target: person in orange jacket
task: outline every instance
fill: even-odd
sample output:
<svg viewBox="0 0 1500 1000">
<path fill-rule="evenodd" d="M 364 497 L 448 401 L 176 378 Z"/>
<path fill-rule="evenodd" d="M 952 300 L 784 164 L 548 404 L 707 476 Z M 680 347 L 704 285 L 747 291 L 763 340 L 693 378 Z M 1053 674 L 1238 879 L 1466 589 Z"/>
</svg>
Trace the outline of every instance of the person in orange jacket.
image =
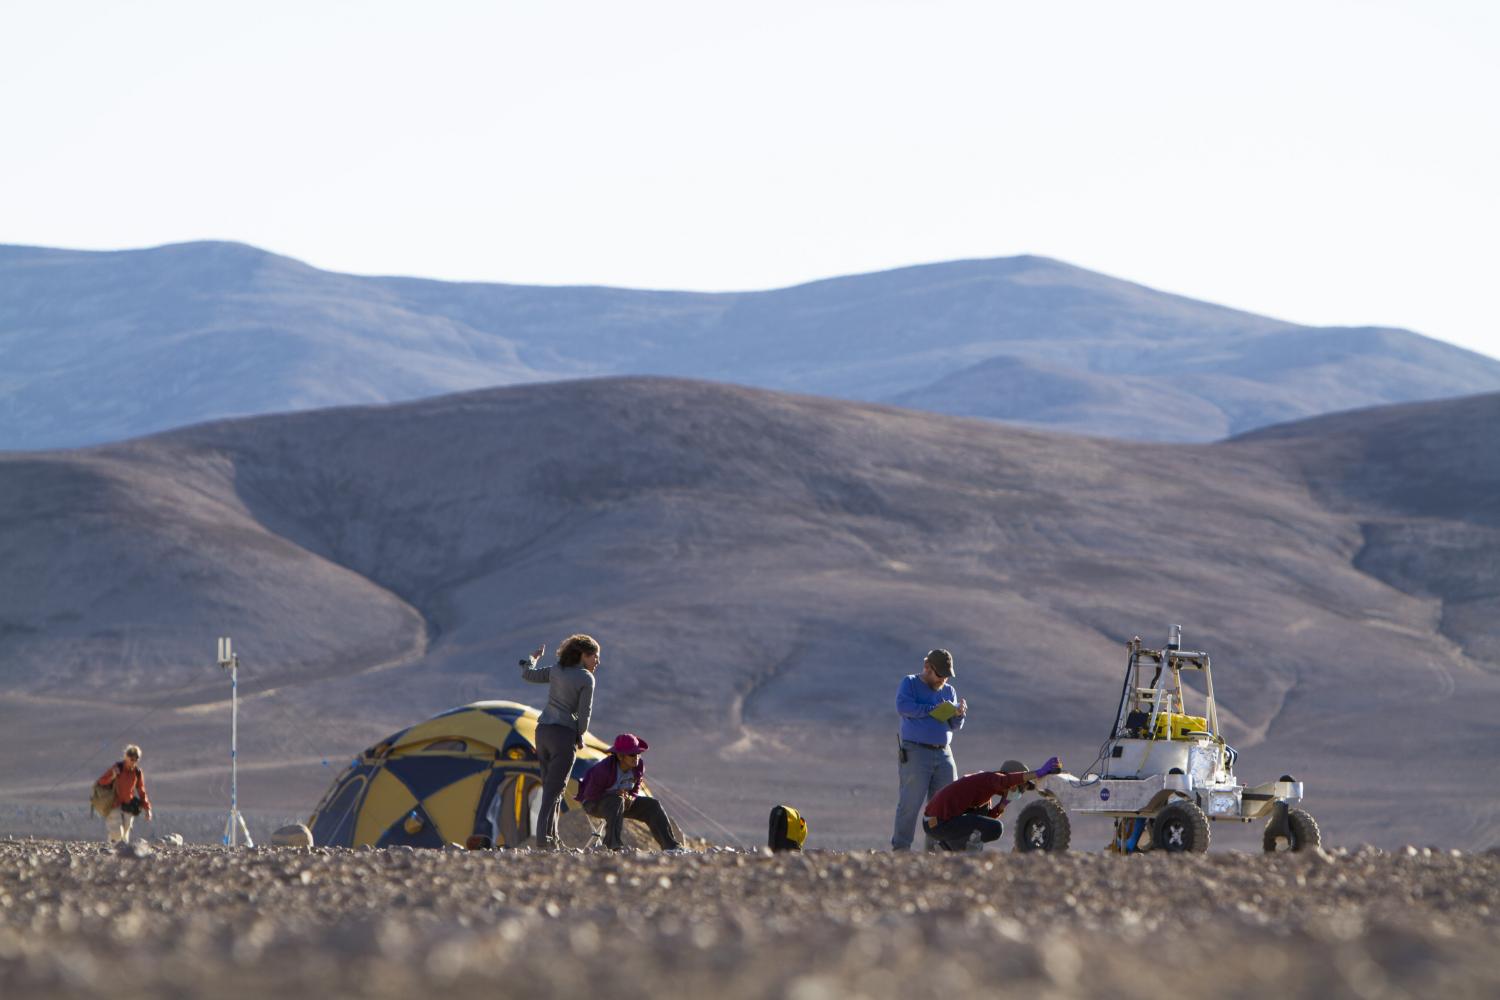
<svg viewBox="0 0 1500 1000">
<path fill-rule="evenodd" d="M 98 786 L 113 787 L 115 808 L 111 809 L 105 818 L 107 842 L 111 844 L 128 841 L 134 818 L 143 813 L 150 821 L 152 810 L 143 773 L 139 765 L 142 750 L 133 744 L 125 748 L 122 760 L 115 763 L 97 782 Z"/>
</svg>

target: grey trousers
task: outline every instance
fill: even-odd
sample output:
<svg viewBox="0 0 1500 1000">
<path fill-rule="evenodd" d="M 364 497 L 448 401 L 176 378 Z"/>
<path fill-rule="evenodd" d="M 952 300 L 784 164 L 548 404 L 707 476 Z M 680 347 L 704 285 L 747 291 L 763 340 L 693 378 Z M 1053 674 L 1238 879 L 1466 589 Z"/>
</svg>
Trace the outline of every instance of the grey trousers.
<svg viewBox="0 0 1500 1000">
<path fill-rule="evenodd" d="M 899 763 L 899 797 L 892 839 L 892 849 L 898 851 L 909 850 L 912 846 L 919 815 L 927 801 L 942 788 L 956 780 L 956 765 L 950 749 L 935 750 L 910 741 L 903 741 L 901 745 L 906 752 L 906 760 Z"/>
<path fill-rule="evenodd" d="M 672 833 L 670 823 L 662 806 L 653 796 L 639 795 L 627 806 L 619 793 L 608 793 L 603 798 L 583 804 L 585 812 L 606 822 L 603 841 L 604 847 L 617 849 L 623 846 L 623 820 L 627 818 L 646 823 L 661 850 L 668 850 L 680 847 Z"/>
<path fill-rule="evenodd" d="M 561 798 L 575 761 L 577 732 L 572 727 L 550 724 L 536 726 L 535 741 L 542 788 L 537 825 L 537 844 L 542 847 L 554 847 L 558 845 L 557 826 Z"/>
</svg>

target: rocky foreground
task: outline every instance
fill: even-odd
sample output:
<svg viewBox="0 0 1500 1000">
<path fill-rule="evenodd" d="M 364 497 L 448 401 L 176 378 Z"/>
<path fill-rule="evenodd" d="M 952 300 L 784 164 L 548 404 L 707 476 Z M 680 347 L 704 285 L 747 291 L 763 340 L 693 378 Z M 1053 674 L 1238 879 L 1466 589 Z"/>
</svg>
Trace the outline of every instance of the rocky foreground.
<svg viewBox="0 0 1500 1000">
<path fill-rule="evenodd" d="M 391 997 L 553 995 L 628 997 L 901 997 L 941 996 L 1112 997 L 1495 997 L 1500 987 L 1500 856 L 1364 850 L 1277 856 L 1223 854 L 1195 856 L 806 854 L 773 856 L 720 850 L 688 855 L 301 849 L 224 850 L 219 848 L 0 841 L 0 995 L 7 997 Z"/>
</svg>

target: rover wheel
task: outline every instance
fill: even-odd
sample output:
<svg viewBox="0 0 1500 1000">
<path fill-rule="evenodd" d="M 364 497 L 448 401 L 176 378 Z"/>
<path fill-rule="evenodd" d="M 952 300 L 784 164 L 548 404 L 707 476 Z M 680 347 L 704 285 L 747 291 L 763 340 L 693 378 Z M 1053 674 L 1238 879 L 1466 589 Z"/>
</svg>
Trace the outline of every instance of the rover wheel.
<svg viewBox="0 0 1500 1000">
<path fill-rule="evenodd" d="M 1209 823 L 1205 814 L 1196 804 L 1186 801 L 1177 801 L 1168 805 L 1159 812 L 1152 823 L 1152 845 L 1154 850 L 1161 850 L 1171 853 L 1201 853 L 1207 851 L 1210 838 Z"/>
<path fill-rule="evenodd" d="M 1016 822 L 1015 849 L 1019 852 L 1043 851 L 1050 852 L 1060 852 L 1068 849 L 1071 833 L 1070 822 L 1064 809 L 1052 800 L 1040 797 L 1026 806 L 1021 812 Z"/>
<path fill-rule="evenodd" d="M 1292 852 L 1310 850 L 1319 846 L 1321 841 L 1320 829 L 1314 818 L 1307 812 L 1299 808 L 1290 808 L 1287 812 L 1287 823 L 1289 838 L 1273 835 L 1269 822 L 1263 836 L 1263 847 L 1266 852 Z"/>
</svg>

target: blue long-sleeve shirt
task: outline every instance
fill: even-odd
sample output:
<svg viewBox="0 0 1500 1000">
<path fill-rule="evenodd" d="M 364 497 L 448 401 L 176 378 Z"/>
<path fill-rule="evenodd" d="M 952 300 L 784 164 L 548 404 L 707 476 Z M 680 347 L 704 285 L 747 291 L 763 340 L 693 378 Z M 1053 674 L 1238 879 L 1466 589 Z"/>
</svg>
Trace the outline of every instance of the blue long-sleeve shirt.
<svg viewBox="0 0 1500 1000">
<path fill-rule="evenodd" d="M 936 690 L 931 689 L 919 675 L 911 674 L 902 679 L 897 693 L 896 708 L 901 718 L 900 739 L 921 743 L 946 746 L 950 742 L 952 733 L 962 728 L 964 716 L 955 716 L 945 722 L 932 718 L 930 712 L 943 701 L 957 705 L 958 699 L 955 688 L 949 683 Z"/>
</svg>

